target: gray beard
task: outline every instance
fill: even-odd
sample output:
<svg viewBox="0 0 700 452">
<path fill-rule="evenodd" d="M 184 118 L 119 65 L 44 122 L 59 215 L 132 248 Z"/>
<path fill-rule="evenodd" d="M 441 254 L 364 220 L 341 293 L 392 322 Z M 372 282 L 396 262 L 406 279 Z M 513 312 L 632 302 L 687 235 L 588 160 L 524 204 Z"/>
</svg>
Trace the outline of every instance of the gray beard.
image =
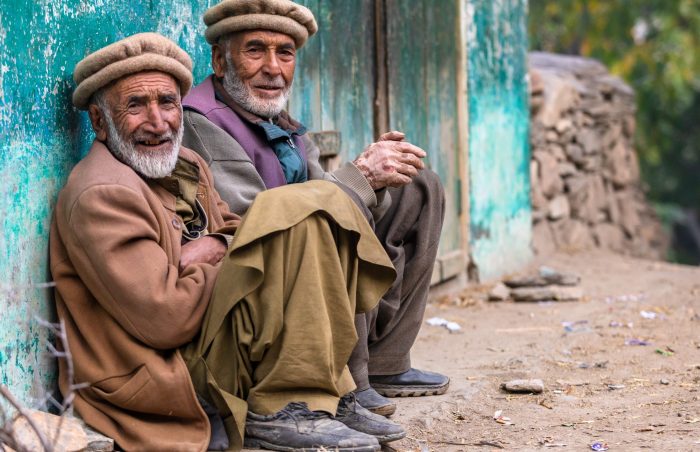
<svg viewBox="0 0 700 452">
<path fill-rule="evenodd" d="M 105 109 L 102 112 L 106 120 L 108 131 L 107 146 L 112 153 L 121 161 L 133 169 L 134 171 L 147 178 L 154 179 L 159 179 L 170 175 L 175 168 L 183 135 L 184 128 L 181 123 L 176 133 L 170 131 L 162 135 L 152 138 L 161 139 L 171 139 L 171 148 L 164 151 L 144 153 L 137 150 L 134 142 L 139 140 L 136 136 L 129 139 L 122 137 L 113 120 L 109 111 Z"/>
<path fill-rule="evenodd" d="M 286 105 L 291 91 L 290 87 L 286 88 L 276 99 L 261 99 L 255 96 L 243 82 L 233 68 L 232 62 L 228 61 L 229 57 L 227 53 L 228 70 L 224 73 L 223 86 L 226 91 L 238 105 L 247 111 L 264 118 L 271 118 L 275 117 L 281 113 Z"/>
</svg>

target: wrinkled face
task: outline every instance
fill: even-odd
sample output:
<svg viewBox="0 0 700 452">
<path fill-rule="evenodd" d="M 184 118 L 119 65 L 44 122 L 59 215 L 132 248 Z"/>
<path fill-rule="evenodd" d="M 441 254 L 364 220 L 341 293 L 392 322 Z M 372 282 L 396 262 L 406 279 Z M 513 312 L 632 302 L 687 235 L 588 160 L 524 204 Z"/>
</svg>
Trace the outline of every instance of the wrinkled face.
<svg viewBox="0 0 700 452">
<path fill-rule="evenodd" d="M 224 87 L 234 100 L 246 110 L 263 117 L 274 117 L 282 111 L 288 99 L 294 75 L 296 60 L 296 48 L 294 40 L 289 36 L 281 33 L 263 30 L 254 30 L 241 32 L 225 38 L 223 42 L 212 47 L 212 62 L 216 76 L 223 78 Z"/>
<path fill-rule="evenodd" d="M 122 161 L 144 176 L 151 178 L 161 178 L 170 174 L 175 165 L 182 137 L 182 110 L 178 84 L 172 76 L 161 72 L 151 71 L 140 73 L 120 79 L 98 96 L 97 103 L 90 105 L 90 116 L 98 139 L 107 143 L 108 148 Z"/>
</svg>

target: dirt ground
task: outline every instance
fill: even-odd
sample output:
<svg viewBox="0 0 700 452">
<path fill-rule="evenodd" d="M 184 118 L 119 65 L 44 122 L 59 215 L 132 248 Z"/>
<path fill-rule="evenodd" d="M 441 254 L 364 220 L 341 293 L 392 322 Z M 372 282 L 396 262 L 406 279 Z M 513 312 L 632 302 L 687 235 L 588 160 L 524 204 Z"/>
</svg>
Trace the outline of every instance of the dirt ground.
<svg viewBox="0 0 700 452">
<path fill-rule="evenodd" d="M 547 303 L 484 302 L 486 287 L 471 287 L 452 296 L 439 297 L 428 306 L 426 318 L 441 317 L 458 323 L 463 330 L 452 334 L 446 328 L 424 324 L 412 354 L 414 367 L 439 371 L 451 376 L 451 387 L 444 396 L 398 399 L 398 411 L 392 418 L 407 428 L 408 436 L 385 451 L 536 450 L 589 450 L 596 441 L 607 444 L 610 451 L 652 450 L 675 451 L 700 450 L 700 269 L 600 253 L 570 255 L 562 254 L 534 261 L 533 270 L 542 265 L 581 275 L 585 297 L 583 301 Z M 511 395 L 498 388 L 501 382 L 517 378 L 540 378 L 546 385 L 543 394 Z M 498 409 L 512 424 L 501 424 L 493 418 Z M 629 338 L 651 342 L 646 346 L 624 344 Z M 573 326 L 568 332 L 562 322 L 588 321 Z M 656 318 L 646 319 L 639 312 L 653 312 Z"/>
</svg>

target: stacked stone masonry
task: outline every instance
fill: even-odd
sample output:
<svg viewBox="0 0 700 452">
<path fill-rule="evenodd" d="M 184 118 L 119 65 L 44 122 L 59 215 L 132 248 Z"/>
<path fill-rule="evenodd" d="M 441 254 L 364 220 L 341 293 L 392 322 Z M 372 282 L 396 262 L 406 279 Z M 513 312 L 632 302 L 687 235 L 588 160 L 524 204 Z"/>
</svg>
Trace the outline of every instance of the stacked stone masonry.
<svg viewBox="0 0 700 452">
<path fill-rule="evenodd" d="M 531 175 L 533 222 L 533 249 L 539 254 L 546 254 L 556 250 L 577 250 L 601 248 L 635 256 L 660 259 L 665 256 L 668 242 L 660 222 L 645 196 L 640 178 L 639 165 L 633 142 L 635 127 L 635 92 L 617 77 L 610 75 L 602 63 L 584 58 L 535 52 L 530 54 L 529 71 L 531 90 Z"/>
</svg>

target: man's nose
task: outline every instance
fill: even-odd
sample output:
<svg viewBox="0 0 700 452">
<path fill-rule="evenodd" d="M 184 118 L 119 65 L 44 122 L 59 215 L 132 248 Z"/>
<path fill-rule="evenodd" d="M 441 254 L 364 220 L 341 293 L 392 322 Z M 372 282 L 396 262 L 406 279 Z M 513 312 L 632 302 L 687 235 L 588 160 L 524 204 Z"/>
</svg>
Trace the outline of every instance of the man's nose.
<svg viewBox="0 0 700 452">
<path fill-rule="evenodd" d="M 147 111 L 147 126 L 146 130 L 151 133 L 158 134 L 165 134 L 168 130 L 168 123 L 164 120 L 163 113 L 160 107 L 157 102 L 152 102 L 148 104 Z"/>
<path fill-rule="evenodd" d="M 265 61 L 264 59 L 263 69 L 264 73 L 268 75 L 273 77 L 277 76 L 281 74 L 281 69 L 278 58 L 276 52 L 272 50 L 268 50 L 265 55 Z"/>
</svg>

